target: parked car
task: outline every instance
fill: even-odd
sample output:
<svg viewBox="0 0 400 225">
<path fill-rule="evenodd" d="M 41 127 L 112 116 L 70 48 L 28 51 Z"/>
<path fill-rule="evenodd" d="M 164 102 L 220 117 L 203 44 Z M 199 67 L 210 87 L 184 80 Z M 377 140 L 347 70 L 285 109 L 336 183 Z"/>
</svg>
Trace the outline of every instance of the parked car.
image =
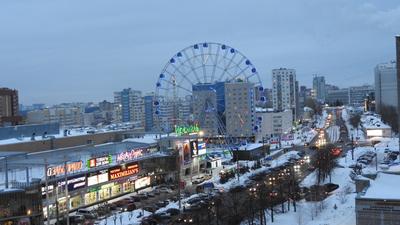
<svg viewBox="0 0 400 225">
<path fill-rule="evenodd" d="M 181 213 L 179 209 L 174 208 L 170 208 L 166 210 L 166 212 L 173 216 L 178 215 Z"/>
<path fill-rule="evenodd" d="M 78 209 L 77 213 L 75 214 L 84 216 L 87 219 L 96 219 L 98 217 L 97 213 L 90 211 L 92 210 L 84 209 Z"/>
</svg>

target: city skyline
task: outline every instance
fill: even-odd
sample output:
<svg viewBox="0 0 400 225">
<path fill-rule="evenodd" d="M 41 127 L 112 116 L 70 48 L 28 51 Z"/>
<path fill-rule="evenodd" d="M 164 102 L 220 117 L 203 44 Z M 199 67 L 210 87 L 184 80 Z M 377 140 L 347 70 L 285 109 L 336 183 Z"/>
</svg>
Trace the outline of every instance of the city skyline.
<svg viewBox="0 0 400 225">
<path fill-rule="evenodd" d="M 363 1 L 351 2 L 339 0 L 322 2 L 314 1 L 288 1 L 290 6 L 282 7 L 282 3 L 269 3 L 258 1 L 248 5 L 245 9 L 237 2 L 212 2 L 213 7 L 203 7 L 211 4 L 211 0 L 198 6 L 192 3 L 170 2 L 157 2 L 158 8 L 152 8 L 156 1 L 141 3 L 124 1 L 112 4 L 105 1 L 96 1 L 96 8 L 91 8 L 95 1 L 81 2 L 64 1 L 56 4 L 50 1 L 17 3 L 12 1 L 0 3 L 0 19 L 11 23 L 4 23 L 0 25 L 3 32 L 0 48 L 3 53 L 0 57 L 0 74 L 2 74 L 2 86 L 19 90 L 21 104 L 41 103 L 52 104 L 64 102 L 112 100 L 114 91 L 129 87 L 146 92 L 154 91 L 158 75 L 171 56 L 186 47 L 199 42 L 210 41 L 224 43 L 238 49 L 250 59 L 258 70 L 265 87 L 271 88 L 272 69 L 283 67 L 295 69 L 300 85 L 312 86 L 312 74 L 318 74 L 326 77 L 327 83 L 342 86 L 352 86 L 373 83 L 375 66 L 380 63 L 392 61 L 395 57 L 394 48 L 394 37 L 400 24 L 400 5 L 395 1 Z M 30 82 L 19 82 L 25 80 Z"/>
</svg>

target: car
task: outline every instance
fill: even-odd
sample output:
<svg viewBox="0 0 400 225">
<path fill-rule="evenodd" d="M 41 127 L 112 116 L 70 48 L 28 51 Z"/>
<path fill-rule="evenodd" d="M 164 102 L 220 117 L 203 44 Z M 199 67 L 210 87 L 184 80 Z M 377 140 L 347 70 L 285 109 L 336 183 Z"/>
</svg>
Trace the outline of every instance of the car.
<svg viewBox="0 0 400 225">
<path fill-rule="evenodd" d="M 153 218 L 157 220 L 158 221 L 167 220 L 171 219 L 171 215 L 169 213 L 165 212 L 160 212 L 162 213 L 157 213 L 153 214 Z"/>
<path fill-rule="evenodd" d="M 324 185 L 325 188 L 327 192 L 331 192 L 339 188 L 339 185 L 332 183 L 328 183 Z"/>
<path fill-rule="evenodd" d="M 246 187 L 242 185 L 237 185 L 239 186 L 236 186 L 230 189 L 231 194 L 232 193 L 236 192 L 240 192 L 246 190 Z"/>
<path fill-rule="evenodd" d="M 133 201 L 134 199 L 134 202 L 140 202 L 141 200 L 141 198 L 139 196 L 135 195 L 130 197 Z"/>
<path fill-rule="evenodd" d="M 98 217 L 97 213 L 90 211 L 92 210 L 84 209 L 78 209 L 77 213 L 75 214 L 84 216 L 84 218 L 89 219 L 96 219 Z"/>
<path fill-rule="evenodd" d="M 149 206 L 145 206 L 147 207 L 143 207 L 143 210 L 153 213 L 156 211 L 155 207 Z"/>
<path fill-rule="evenodd" d="M 165 211 L 171 215 L 171 216 L 175 216 L 180 214 L 182 212 L 178 209 L 174 208 L 170 208 Z"/>
<path fill-rule="evenodd" d="M 150 199 L 151 198 L 155 197 L 155 194 L 150 192 L 151 193 L 147 193 L 147 195 Z"/>
<path fill-rule="evenodd" d="M 142 193 L 143 194 L 139 194 L 137 195 L 141 200 L 145 200 L 149 198 L 148 197 L 147 195 Z"/>
<path fill-rule="evenodd" d="M 150 217 L 145 217 L 147 218 L 143 218 L 141 224 L 142 225 L 157 225 L 158 223 L 154 218 Z"/>
<path fill-rule="evenodd" d="M 77 224 L 83 222 L 85 219 L 86 218 L 82 215 L 77 214 L 75 215 L 70 215 L 69 218 L 71 224 Z"/>
<path fill-rule="evenodd" d="M 128 212 L 133 211 L 137 208 L 135 204 L 133 203 L 132 203 L 128 204 L 128 205 L 124 207 L 124 211 L 130 211 Z"/>
<path fill-rule="evenodd" d="M 159 189 L 161 193 L 169 193 L 172 191 L 170 189 L 166 187 L 163 187 Z"/>
<path fill-rule="evenodd" d="M 367 165 L 371 162 L 370 161 L 363 159 L 359 160 L 357 160 L 359 164 L 362 164 Z"/>
<path fill-rule="evenodd" d="M 165 201 L 160 201 L 156 203 L 156 206 L 159 207 L 164 207 L 169 203 Z"/>
</svg>

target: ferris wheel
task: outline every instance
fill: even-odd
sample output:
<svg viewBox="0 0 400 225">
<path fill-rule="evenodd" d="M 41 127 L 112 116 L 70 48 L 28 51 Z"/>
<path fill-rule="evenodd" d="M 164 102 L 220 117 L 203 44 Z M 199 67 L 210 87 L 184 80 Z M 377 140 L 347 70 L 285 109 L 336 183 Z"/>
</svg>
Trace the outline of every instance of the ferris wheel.
<svg viewBox="0 0 400 225">
<path fill-rule="evenodd" d="M 256 96 L 256 102 L 265 102 L 266 98 L 262 94 L 264 89 L 259 75 L 254 65 L 246 56 L 236 49 L 224 44 L 208 42 L 194 44 L 185 48 L 173 55 L 168 61 L 162 70 L 157 80 L 154 101 L 156 123 L 161 130 L 168 131 L 167 127 L 180 123 L 182 119 L 176 115 L 183 114 L 177 111 L 185 107 L 180 104 L 184 102 L 196 101 L 193 97 L 193 92 L 194 86 L 202 85 L 215 84 L 221 82 L 232 82 L 239 80 L 253 84 L 255 90 L 259 92 Z M 208 114 L 216 110 L 221 101 L 210 101 L 203 99 L 204 103 L 204 114 Z M 189 109 L 186 114 L 190 115 L 190 106 L 185 106 Z"/>
</svg>

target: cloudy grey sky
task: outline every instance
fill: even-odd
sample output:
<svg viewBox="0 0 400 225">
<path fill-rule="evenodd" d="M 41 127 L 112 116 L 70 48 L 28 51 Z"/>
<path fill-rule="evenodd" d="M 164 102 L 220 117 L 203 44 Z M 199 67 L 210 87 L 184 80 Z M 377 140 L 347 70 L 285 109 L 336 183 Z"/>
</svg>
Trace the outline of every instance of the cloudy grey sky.
<svg viewBox="0 0 400 225">
<path fill-rule="evenodd" d="M 205 0 L 199 1 L 167 0 L 107 0 L 27 0 L 23 1 L 1 0 L 0 8 L 0 85 L 18 89 L 22 104 L 28 104 L 41 102 L 51 104 L 63 102 L 112 100 L 113 91 L 128 87 L 145 91 L 153 91 L 159 73 L 169 58 L 181 49 L 194 43 L 208 41 L 225 43 L 241 51 L 251 60 L 259 72 L 265 86 L 271 86 L 271 72 L 273 68 L 286 67 L 296 69 L 299 82 L 303 85 L 311 86 L 312 74 L 317 73 L 326 76 L 327 82 L 344 87 L 373 82 L 373 67 L 378 63 L 393 60 L 395 53 L 394 36 L 400 33 L 400 1 L 396 0 L 255 0 L 251 1 L 227 0 Z"/>
</svg>

